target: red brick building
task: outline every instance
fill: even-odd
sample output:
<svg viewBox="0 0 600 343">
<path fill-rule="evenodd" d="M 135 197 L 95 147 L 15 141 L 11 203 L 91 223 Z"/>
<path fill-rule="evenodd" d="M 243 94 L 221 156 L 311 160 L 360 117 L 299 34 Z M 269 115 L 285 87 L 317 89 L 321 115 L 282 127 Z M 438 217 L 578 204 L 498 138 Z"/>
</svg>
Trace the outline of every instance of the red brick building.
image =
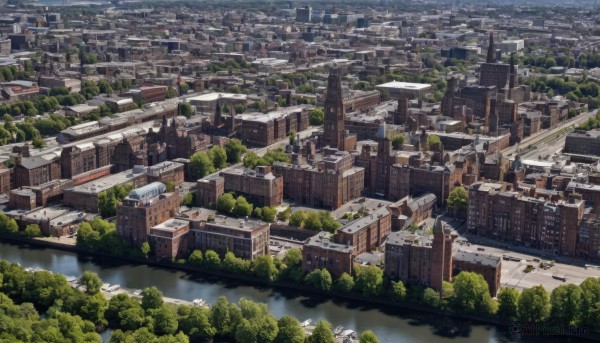
<svg viewBox="0 0 600 343">
<path fill-rule="evenodd" d="M 214 177 L 204 178 L 197 181 L 196 202 L 198 206 L 209 208 L 215 208 L 217 200 L 225 191 L 224 182 L 224 178 L 219 176 L 212 176 Z"/>
<path fill-rule="evenodd" d="M 303 271 L 308 272 L 318 268 L 326 268 L 333 277 L 338 277 L 344 273 L 352 274 L 353 260 L 356 255 L 354 246 L 336 243 L 332 240 L 329 233 L 321 232 L 305 241 L 302 252 Z"/>
<path fill-rule="evenodd" d="M 209 250 L 213 250 L 217 252 L 222 256 L 230 251 L 234 253 L 236 257 L 242 258 L 248 260 L 253 260 L 258 257 L 269 254 L 270 227 L 268 223 L 257 221 L 231 218 L 223 216 L 218 216 L 214 222 L 192 221 L 190 229 L 190 250 L 197 249 L 204 251 Z"/>
<path fill-rule="evenodd" d="M 474 272 L 483 276 L 488 285 L 489 291 L 492 297 L 495 297 L 500 288 L 501 268 L 501 258 L 497 256 L 485 255 L 463 251 L 459 251 L 454 255 L 453 260 L 454 275 L 456 275 L 462 271 L 469 272 Z"/>
<path fill-rule="evenodd" d="M 424 285 L 441 292 L 443 280 L 451 282 L 453 269 L 452 258 L 452 249 L 453 241 L 457 236 L 455 232 L 443 227 L 440 216 L 437 218 L 433 228 L 433 236 L 426 236 L 404 231 L 395 232 L 389 235 L 385 243 L 385 274 L 393 280 L 397 280 Z"/>
<path fill-rule="evenodd" d="M 117 206 L 117 213 L 116 217 L 117 225 L 117 232 L 119 236 L 134 247 L 140 247 L 144 242 L 148 241 L 148 237 L 151 228 L 164 222 L 174 217 L 179 208 L 179 199 L 177 191 L 170 193 L 164 193 L 166 189 L 166 185 L 156 182 L 151 184 L 135 189 Z"/>
<path fill-rule="evenodd" d="M 240 134 L 242 141 L 249 145 L 258 146 L 267 146 L 286 138 L 291 131 L 299 132 L 308 129 L 308 111 L 306 106 L 301 105 L 297 106 L 284 108 L 268 113 L 255 113 L 243 114 L 236 116 L 236 121 L 239 121 L 241 130 Z"/>
<path fill-rule="evenodd" d="M 524 196 L 514 191 L 503 191 L 503 184 L 485 183 L 480 182 L 471 186 L 469 190 L 469 201 L 467 227 L 470 232 L 483 236 L 509 242 L 515 244 L 541 249 L 549 253 L 554 254 L 573 257 L 577 255 L 577 237 L 584 213 L 585 201 L 570 198 L 566 201 L 560 200 L 556 202 Z"/>
<path fill-rule="evenodd" d="M 345 128 L 345 109 L 343 101 L 343 95 L 341 83 L 342 72 L 340 68 L 334 67 L 330 71 L 324 105 L 324 113 L 323 132 L 322 139 L 320 143 L 321 147 L 329 147 L 343 151 L 353 150 L 356 145 L 356 136 L 349 133 Z"/>
<path fill-rule="evenodd" d="M 345 225 L 337 231 L 333 238 L 336 243 L 350 245 L 355 247 L 354 251 L 357 255 L 365 252 L 369 252 L 381 246 L 386 238 L 391 232 L 391 212 L 385 207 L 380 207 L 364 217 L 353 221 Z"/>
<path fill-rule="evenodd" d="M 236 194 L 243 195 L 248 201 L 256 206 L 275 206 L 280 205 L 283 199 L 283 190 L 284 182 L 281 176 L 277 177 L 272 174 L 270 166 L 258 166 L 255 171 L 244 169 L 230 169 L 219 173 L 224 180 L 225 192 L 233 192 Z"/>
<path fill-rule="evenodd" d="M 321 232 L 308 239 L 303 246 L 303 267 L 304 271 L 309 272 L 317 268 L 326 268 L 333 276 L 338 277 L 345 272 L 351 274 L 354 258 L 362 253 L 369 252 L 381 246 L 386 238 L 391 232 L 391 214 L 387 208 L 381 207 L 362 218 L 349 222 L 341 228 L 333 235 Z"/>
<path fill-rule="evenodd" d="M 171 218 L 150 228 L 148 235 L 148 240 L 150 243 L 155 256 L 160 259 L 173 259 L 182 254 L 187 253 L 187 235 L 189 231 L 189 222 L 183 220 Z"/>
<path fill-rule="evenodd" d="M 354 167 L 344 170 L 337 170 L 337 171 L 304 165 L 291 164 L 280 162 L 276 162 L 273 167 L 273 174 L 279 177 L 283 177 L 283 186 L 284 198 L 294 202 L 312 207 L 331 209 L 337 209 L 345 203 L 361 196 L 364 185 L 364 168 Z"/>
</svg>

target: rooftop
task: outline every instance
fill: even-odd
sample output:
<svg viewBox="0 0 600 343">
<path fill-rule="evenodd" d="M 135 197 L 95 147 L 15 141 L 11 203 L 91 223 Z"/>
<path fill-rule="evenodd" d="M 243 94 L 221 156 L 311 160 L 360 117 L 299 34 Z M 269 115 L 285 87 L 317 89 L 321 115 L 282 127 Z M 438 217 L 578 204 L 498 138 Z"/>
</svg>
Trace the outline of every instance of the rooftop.
<svg viewBox="0 0 600 343">
<path fill-rule="evenodd" d="M 240 219 L 226 216 L 222 215 L 217 215 L 214 222 L 207 222 L 206 225 L 217 226 L 233 229 L 250 232 L 255 229 L 268 223 L 263 222 L 259 220 L 247 219 Z"/>
<path fill-rule="evenodd" d="M 412 233 L 406 230 L 402 230 L 404 231 L 393 232 L 389 234 L 384 244 L 403 245 L 410 245 L 426 247 L 431 247 L 432 243 L 433 237 L 432 235 L 425 235 L 416 233 Z"/>
<path fill-rule="evenodd" d="M 380 207 L 372 212 L 372 213 L 349 223 L 340 228 L 339 231 L 350 234 L 355 233 L 360 230 L 367 227 L 374 222 L 378 220 L 382 217 L 390 213 L 387 207 Z"/>
<path fill-rule="evenodd" d="M 501 262 L 501 258 L 498 256 L 486 255 L 482 254 L 463 251 L 459 251 L 453 256 L 453 260 L 456 261 L 468 262 L 473 264 L 477 264 L 492 267 L 497 267 Z"/>
<path fill-rule="evenodd" d="M 321 232 L 316 235 L 311 237 L 305 241 L 304 246 L 318 247 L 323 249 L 336 251 L 346 253 L 352 253 L 354 250 L 354 246 L 335 243 L 331 240 L 331 233 Z"/>
<path fill-rule="evenodd" d="M 209 93 L 187 98 L 187 102 L 197 101 L 201 102 L 202 101 L 206 102 L 209 101 L 214 101 L 220 98 L 225 99 L 233 99 L 246 100 L 247 96 L 248 95 L 242 94 L 226 93 L 222 93 L 212 92 L 214 93 Z"/>
<path fill-rule="evenodd" d="M 189 225 L 188 221 L 181 220 L 179 219 L 171 218 L 164 222 L 152 227 L 151 229 L 153 230 L 157 230 L 173 232 L 178 230 Z"/>
<path fill-rule="evenodd" d="M 413 83 L 396 81 L 393 81 L 378 85 L 377 84 L 376 88 L 390 88 L 394 89 L 413 90 L 419 91 L 424 90 L 430 89 L 432 85 L 428 84 L 418 83 Z"/>
<path fill-rule="evenodd" d="M 140 172 L 136 173 L 132 170 L 128 170 L 123 172 L 109 175 L 105 177 L 86 183 L 68 189 L 66 190 L 79 193 L 96 194 L 105 191 L 117 185 L 121 185 L 131 181 L 136 177 L 142 175 Z"/>
</svg>

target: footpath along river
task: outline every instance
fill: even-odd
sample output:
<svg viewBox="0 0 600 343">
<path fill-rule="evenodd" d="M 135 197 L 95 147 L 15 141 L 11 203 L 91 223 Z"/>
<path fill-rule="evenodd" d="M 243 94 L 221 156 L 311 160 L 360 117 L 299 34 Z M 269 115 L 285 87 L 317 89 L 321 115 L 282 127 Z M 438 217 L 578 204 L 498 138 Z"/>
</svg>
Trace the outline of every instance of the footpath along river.
<svg viewBox="0 0 600 343">
<path fill-rule="evenodd" d="M 477 323 L 430 314 L 395 308 L 384 308 L 352 301 L 336 300 L 303 295 L 296 291 L 284 291 L 267 287 L 243 285 L 236 281 L 138 264 L 134 264 L 114 258 L 81 255 L 73 252 L 6 242 L 0 242 L 0 258 L 27 267 L 37 267 L 57 273 L 78 277 L 87 270 L 97 273 L 104 282 L 132 289 L 139 289 L 150 286 L 157 286 L 166 296 L 190 301 L 201 298 L 212 304 L 220 296 L 225 295 L 229 301 L 236 302 L 243 297 L 254 301 L 266 303 L 273 314 L 278 318 L 284 315 L 291 315 L 302 321 L 309 319 L 316 321 L 326 318 L 334 327 L 339 325 L 358 332 L 373 330 L 381 342 L 407 343 L 412 342 L 437 343 L 460 342 L 487 343 L 520 342 L 582 342 L 582 339 L 559 337 L 523 337 L 516 339 L 509 336 L 506 328 Z M 103 335 L 107 340 L 108 332 Z"/>
</svg>

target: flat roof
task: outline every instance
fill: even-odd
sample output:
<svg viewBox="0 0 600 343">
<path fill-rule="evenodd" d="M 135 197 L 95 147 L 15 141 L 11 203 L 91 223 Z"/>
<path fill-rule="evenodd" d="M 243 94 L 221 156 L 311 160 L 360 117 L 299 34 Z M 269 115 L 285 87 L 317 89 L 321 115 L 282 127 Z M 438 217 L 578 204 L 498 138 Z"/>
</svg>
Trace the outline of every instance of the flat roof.
<svg viewBox="0 0 600 343">
<path fill-rule="evenodd" d="M 358 219 L 351 222 L 347 224 L 338 230 L 347 233 L 355 233 L 368 226 L 372 223 L 376 221 L 381 217 L 390 213 L 386 207 L 381 207 L 374 211 L 370 214 Z"/>
<path fill-rule="evenodd" d="M 181 228 L 189 225 L 188 221 L 181 220 L 179 219 L 171 218 L 166 221 L 152 227 L 151 230 L 159 230 L 164 231 L 173 232 Z"/>
<path fill-rule="evenodd" d="M 138 176 L 145 174 L 145 170 L 139 173 L 134 173 L 133 170 L 129 170 L 116 174 L 112 174 L 102 178 L 86 183 L 67 189 L 65 190 L 68 191 L 80 193 L 96 194 L 109 189 L 117 185 L 124 184 Z"/>
<path fill-rule="evenodd" d="M 390 88 L 408 90 L 418 90 L 416 91 L 426 90 L 431 88 L 431 84 L 415 83 L 404 82 L 396 81 L 392 81 L 383 84 L 377 85 L 376 88 Z"/>
<path fill-rule="evenodd" d="M 453 257 L 453 261 L 459 261 L 492 267 L 497 267 L 501 263 L 501 259 L 499 256 L 495 256 L 482 254 L 463 251 L 458 251 Z"/>
<path fill-rule="evenodd" d="M 310 246 L 322 248 L 322 249 L 338 251 L 346 253 L 350 253 L 354 251 L 354 246 L 350 245 L 340 244 L 331 241 L 331 234 L 326 232 L 322 231 L 306 240 L 303 246 Z"/>
<path fill-rule="evenodd" d="M 226 93 L 213 92 L 192 97 L 186 99 L 187 102 L 196 101 L 214 101 L 220 98 L 227 99 L 233 99 L 246 100 L 248 96 L 244 94 Z"/>
<path fill-rule="evenodd" d="M 403 231 L 394 232 L 390 233 L 386 239 L 385 244 L 404 245 L 410 245 L 426 247 L 431 247 L 433 235 L 425 235 L 417 233 L 413 233 L 407 230 L 401 230 Z"/>
<path fill-rule="evenodd" d="M 217 226 L 238 230 L 250 232 L 258 227 L 268 223 L 259 220 L 247 219 L 242 219 L 224 216 L 225 215 L 217 215 L 214 222 L 207 222 L 206 225 Z M 209 232 L 212 230 L 204 230 Z"/>
</svg>

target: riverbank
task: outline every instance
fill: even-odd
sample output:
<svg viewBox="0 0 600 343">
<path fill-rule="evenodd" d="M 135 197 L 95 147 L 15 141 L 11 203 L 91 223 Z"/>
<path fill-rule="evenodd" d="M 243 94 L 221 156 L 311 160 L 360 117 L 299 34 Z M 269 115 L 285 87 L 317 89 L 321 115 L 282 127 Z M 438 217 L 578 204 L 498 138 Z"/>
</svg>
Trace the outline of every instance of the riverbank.
<svg viewBox="0 0 600 343">
<path fill-rule="evenodd" d="M 170 297 L 179 297 L 179 294 L 191 294 L 194 280 L 213 280 L 208 282 L 221 284 L 222 290 L 215 293 L 211 290 L 209 296 L 206 292 L 194 290 L 195 296 L 207 299 L 214 299 L 219 295 L 227 293 L 234 298 L 240 296 L 238 292 L 230 292 L 234 288 L 255 289 L 251 293 L 270 294 L 276 298 L 256 298 L 278 307 L 279 315 L 296 311 L 296 317 L 314 318 L 320 316 L 310 311 L 298 312 L 298 300 L 302 301 L 302 306 L 309 309 L 326 304 L 348 311 L 348 309 L 360 311 L 350 317 L 361 317 L 360 321 L 353 324 L 341 322 L 344 326 L 361 327 L 361 331 L 370 328 L 367 324 L 372 318 L 365 318 L 361 312 L 369 313 L 376 318 L 383 316 L 369 325 L 376 327 L 381 320 L 391 320 L 385 316 L 399 316 L 403 322 L 429 326 L 434 333 L 443 337 L 459 336 L 465 338 L 460 330 L 470 327 L 482 328 L 484 324 L 491 324 L 495 332 L 509 333 L 507 324 L 493 318 L 452 314 L 411 303 L 396 303 L 380 298 L 370 298 L 357 294 L 347 294 L 320 291 L 310 287 L 284 282 L 270 283 L 252 276 L 233 274 L 216 270 L 199 269 L 188 265 L 159 262 L 130 257 L 120 258 L 108 254 L 88 252 L 58 241 L 33 240 L 22 237 L 11 237 L 6 240 L 17 243 L 16 247 L 23 245 L 44 248 L 52 248 L 76 253 L 78 263 L 95 260 L 105 265 L 113 276 L 124 265 L 126 270 L 140 270 L 142 265 L 149 266 L 154 270 L 153 274 L 170 275 L 176 271 L 182 271 L 190 275 L 179 275 L 180 281 L 173 279 L 169 281 L 147 279 L 150 284 L 161 283 L 168 287 L 177 284 L 177 292 L 171 293 Z M 33 255 L 46 256 L 58 261 L 62 260 L 63 254 L 39 252 Z M 24 248 L 15 248 L 13 253 L 24 257 L 31 256 Z M 394 326 L 385 324 L 387 334 L 393 338 Z M 339 323 L 338 316 L 328 311 L 327 317 Z M 293 310 L 282 304 L 290 301 L 295 304 Z M 439 322 L 451 324 L 444 328 L 439 328 Z M 459 333 L 454 335 L 455 327 L 459 327 Z M 586 339 L 598 339 L 598 337 L 585 336 Z M 124 284 L 123 279 L 114 282 Z M 95 256 L 110 259 L 96 259 Z M 440 329 L 449 330 L 440 333 Z M 139 287 L 132 282 L 132 287 Z M 398 342 L 395 338 L 389 341 Z M 182 288 L 181 283 L 187 284 Z M 466 329 L 467 334 L 471 329 Z"/>
</svg>

